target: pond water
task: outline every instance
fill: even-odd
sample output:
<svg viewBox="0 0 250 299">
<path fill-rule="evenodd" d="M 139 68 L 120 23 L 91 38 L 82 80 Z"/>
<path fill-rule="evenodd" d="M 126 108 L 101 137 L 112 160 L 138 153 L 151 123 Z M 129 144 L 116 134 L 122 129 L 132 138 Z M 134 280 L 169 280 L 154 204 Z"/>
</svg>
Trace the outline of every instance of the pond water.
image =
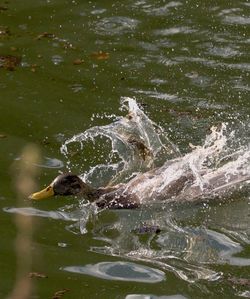
<svg viewBox="0 0 250 299">
<path fill-rule="evenodd" d="M 16 286 L 16 279 L 29 274 L 32 287 L 30 298 L 101 298 L 145 299 L 150 298 L 250 298 L 250 211 L 249 188 L 239 190 L 223 202 L 183 204 L 157 204 L 136 210 L 98 211 L 84 201 L 70 197 L 33 203 L 19 195 L 13 182 L 14 168 L 27 144 L 36 144 L 41 150 L 41 160 L 35 164 L 38 188 L 44 187 L 59 173 L 69 169 L 86 177 L 94 184 L 104 184 L 111 173 L 99 168 L 103 176 L 92 172 L 96 165 L 119 160 L 115 154 L 110 158 L 110 143 L 101 138 L 94 143 L 90 140 L 84 140 L 82 148 L 77 145 L 72 148 L 70 155 L 65 155 L 62 145 L 73 136 L 93 127 L 110 124 L 127 113 L 121 109 L 121 97 L 133 97 L 146 115 L 166 133 L 175 149 L 183 155 L 191 150 L 190 145 L 202 145 L 210 128 L 226 123 L 230 152 L 234 152 L 240 147 L 248 147 L 250 132 L 249 78 L 250 6 L 248 1 L 219 2 L 146 0 L 130 1 L 61 1 L 57 0 L 21 1 L 0 1 L 0 174 L 1 178 L 0 201 L 0 265 L 1 269 L 0 298 L 7 298 Z M 24 234 L 25 243 L 20 243 L 20 229 L 31 226 L 33 231 Z M 16 244 L 22 245 L 20 253 L 16 252 Z M 18 294 L 15 298 L 25 298 Z"/>
</svg>

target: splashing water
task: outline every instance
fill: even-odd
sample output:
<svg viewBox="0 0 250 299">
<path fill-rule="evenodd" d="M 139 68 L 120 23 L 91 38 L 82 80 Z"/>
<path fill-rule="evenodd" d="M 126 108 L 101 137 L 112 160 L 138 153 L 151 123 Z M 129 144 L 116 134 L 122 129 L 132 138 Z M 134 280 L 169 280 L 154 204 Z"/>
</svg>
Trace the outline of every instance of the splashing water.
<svg viewBox="0 0 250 299">
<path fill-rule="evenodd" d="M 94 183 L 92 178 L 99 178 L 107 175 L 110 180 L 109 184 L 113 184 L 121 182 L 127 181 L 140 172 L 152 169 L 160 164 L 164 157 L 164 160 L 180 156 L 179 150 L 168 138 L 161 127 L 152 122 L 137 105 L 136 101 L 130 98 L 122 98 L 122 109 L 124 109 L 127 103 L 129 114 L 125 117 L 121 117 L 109 125 L 92 127 L 84 132 L 74 136 L 63 144 L 61 148 L 62 153 L 68 158 L 69 154 L 68 146 L 73 143 L 79 143 L 82 150 L 86 141 L 90 140 L 95 144 L 95 138 L 100 136 L 108 138 L 111 142 L 112 148 L 107 163 L 94 166 L 86 173 L 82 176 L 84 180 Z M 114 164 L 117 154 L 120 160 Z M 111 179 L 107 174 L 111 173 Z M 71 164 L 68 165 L 70 169 Z"/>
<path fill-rule="evenodd" d="M 108 125 L 92 127 L 84 132 L 73 137 L 65 142 L 61 149 L 65 156 L 69 155 L 68 146 L 74 143 L 80 143 L 82 150 L 86 141 L 90 139 L 94 142 L 96 137 L 103 136 L 111 141 L 112 148 L 109 159 L 106 164 L 96 165 L 83 175 L 83 180 L 93 183 L 94 179 L 106 177 L 106 184 L 113 185 L 127 182 L 125 188 L 122 190 L 123 194 L 131 194 L 139 199 L 141 203 L 159 199 L 170 200 L 180 200 L 191 201 L 195 199 L 210 197 L 215 194 L 220 195 L 227 193 L 235 187 L 246 183 L 250 178 L 250 153 L 249 146 L 242 146 L 236 149 L 231 149 L 227 146 L 231 139 L 235 138 L 233 131 L 227 135 L 227 127 L 224 122 L 218 127 L 212 127 L 211 132 L 206 138 L 202 146 L 192 146 L 192 152 L 182 156 L 179 150 L 167 137 L 163 129 L 152 122 L 138 106 L 135 100 L 130 98 L 122 98 L 123 109 L 127 103 L 128 115 L 120 118 Z M 119 157 L 118 162 L 113 163 L 115 155 Z"/>
</svg>

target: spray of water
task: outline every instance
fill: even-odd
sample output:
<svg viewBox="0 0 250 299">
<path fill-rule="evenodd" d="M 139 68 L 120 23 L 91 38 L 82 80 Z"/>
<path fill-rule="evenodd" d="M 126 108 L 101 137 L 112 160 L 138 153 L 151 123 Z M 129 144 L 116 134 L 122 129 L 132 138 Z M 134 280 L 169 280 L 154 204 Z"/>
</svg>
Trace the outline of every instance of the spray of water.
<svg viewBox="0 0 250 299">
<path fill-rule="evenodd" d="M 218 127 L 212 127 L 203 144 L 199 146 L 190 145 L 192 151 L 182 156 L 179 150 L 168 138 L 163 129 L 150 120 L 138 106 L 135 100 L 130 98 L 122 98 L 122 109 L 128 109 L 127 117 L 121 117 L 109 125 L 92 127 L 84 132 L 74 136 L 63 144 L 61 151 L 67 156 L 69 152 L 68 147 L 74 143 L 80 143 L 82 150 L 87 139 L 94 141 L 99 136 L 103 136 L 111 141 L 112 148 L 107 163 L 93 166 L 89 171 L 83 174 L 83 179 L 89 182 L 104 176 L 110 171 L 109 185 L 114 185 L 121 182 L 127 184 L 122 192 L 136 196 L 142 203 L 154 200 L 181 200 L 190 201 L 201 198 L 224 194 L 234 188 L 245 184 L 250 178 L 250 153 L 248 145 L 232 149 L 227 145 L 235 138 L 233 131 L 227 133 L 227 126 L 224 122 Z M 119 158 L 117 162 L 113 162 L 115 156 Z"/>
<path fill-rule="evenodd" d="M 126 117 L 119 117 L 111 124 L 104 126 L 98 126 L 92 127 L 84 132 L 74 136 L 65 142 L 61 148 L 61 152 L 69 159 L 69 152 L 68 147 L 73 143 L 79 143 L 82 150 L 84 147 L 84 143 L 90 140 L 95 144 L 95 138 L 102 136 L 110 140 L 112 148 L 110 152 L 108 161 L 104 164 L 95 165 L 86 173 L 82 175 L 83 179 L 92 183 L 92 177 L 101 177 L 105 174 L 111 173 L 109 185 L 113 185 L 117 183 L 127 181 L 140 172 L 144 172 L 153 168 L 161 163 L 162 159 L 166 160 L 180 156 L 180 151 L 168 138 L 161 127 L 152 122 L 138 106 L 135 100 L 130 98 L 122 98 L 122 110 L 128 110 Z M 120 158 L 115 162 L 117 156 Z M 69 162 L 69 168 L 71 167 Z"/>
</svg>

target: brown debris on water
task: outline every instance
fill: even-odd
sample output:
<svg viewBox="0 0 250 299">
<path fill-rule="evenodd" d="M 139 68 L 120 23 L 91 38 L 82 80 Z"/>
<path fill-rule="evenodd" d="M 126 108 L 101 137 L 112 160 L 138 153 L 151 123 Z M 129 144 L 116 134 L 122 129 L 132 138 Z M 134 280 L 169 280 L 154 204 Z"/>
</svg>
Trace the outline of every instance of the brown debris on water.
<svg viewBox="0 0 250 299">
<path fill-rule="evenodd" d="M 0 26 L 0 38 L 4 38 L 10 36 L 11 34 L 10 33 L 10 29 L 9 31 L 8 27 Z"/>
<path fill-rule="evenodd" d="M 71 291 L 68 289 L 61 289 L 63 290 L 56 291 L 53 296 L 52 299 L 60 299 L 65 293 Z"/>
<path fill-rule="evenodd" d="M 74 65 L 80 65 L 84 63 L 84 60 L 79 58 L 77 60 L 76 58 L 73 62 Z"/>
<path fill-rule="evenodd" d="M 8 8 L 4 6 L 0 6 L 0 13 L 8 10 Z"/>
<path fill-rule="evenodd" d="M 75 50 L 76 49 L 71 42 L 63 38 L 61 38 L 52 33 L 48 32 L 44 32 L 36 36 L 35 40 L 41 40 L 45 38 L 51 40 L 58 42 L 62 47 L 64 49 L 71 49 Z"/>
<path fill-rule="evenodd" d="M 39 40 L 43 39 L 41 38 L 45 38 L 54 39 L 56 36 L 53 34 L 48 32 L 44 32 L 40 34 L 34 39 Z"/>
<path fill-rule="evenodd" d="M 91 55 L 92 58 L 98 60 L 105 60 L 109 59 L 110 55 L 109 53 L 103 51 L 99 51 L 97 52 L 93 52 Z"/>
<path fill-rule="evenodd" d="M 21 61 L 21 57 L 12 55 L 0 55 L 0 68 L 3 68 L 7 70 L 11 71 L 15 70 L 16 67 L 20 65 Z"/>
</svg>

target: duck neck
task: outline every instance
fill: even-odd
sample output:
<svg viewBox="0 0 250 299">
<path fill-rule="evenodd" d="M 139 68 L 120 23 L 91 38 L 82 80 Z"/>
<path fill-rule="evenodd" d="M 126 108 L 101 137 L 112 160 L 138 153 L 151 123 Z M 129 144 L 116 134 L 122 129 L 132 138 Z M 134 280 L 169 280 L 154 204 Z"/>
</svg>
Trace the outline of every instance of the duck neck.
<svg viewBox="0 0 250 299">
<path fill-rule="evenodd" d="M 98 199 L 97 190 L 99 189 L 94 188 L 88 184 L 82 181 L 82 189 L 81 194 L 84 196 L 91 202 L 96 201 L 94 200 Z"/>
<path fill-rule="evenodd" d="M 89 185 L 84 182 L 83 181 L 82 190 L 83 188 L 82 194 L 91 202 L 93 202 L 99 199 L 101 196 L 116 190 L 120 187 L 118 185 L 110 187 L 105 187 L 95 188 Z"/>
</svg>

